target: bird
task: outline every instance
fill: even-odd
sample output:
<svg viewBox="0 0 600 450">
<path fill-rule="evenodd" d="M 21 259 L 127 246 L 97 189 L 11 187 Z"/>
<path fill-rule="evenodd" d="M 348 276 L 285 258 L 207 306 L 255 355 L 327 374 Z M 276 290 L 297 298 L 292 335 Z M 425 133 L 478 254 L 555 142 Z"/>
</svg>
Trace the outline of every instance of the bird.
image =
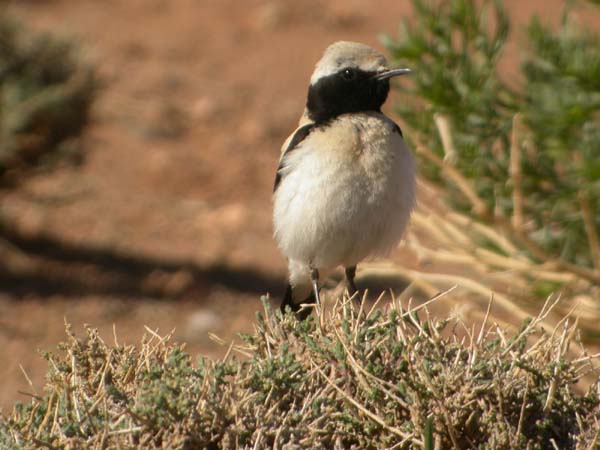
<svg viewBox="0 0 600 450">
<path fill-rule="evenodd" d="M 401 240 L 415 203 L 415 163 L 399 126 L 380 110 L 389 94 L 391 78 L 410 73 L 409 69 L 391 68 L 382 53 L 367 45 L 355 42 L 339 41 L 328 46 L 317 63 L 310 79 L 305 107 L 297 128 L 283 144 L 273 189 L 273 221 L 274 237 L 280 250 L 288 261 L 288 283 L 280 307 L 284 314 L 288 307 L 301 319 L 306 319 L 315 304 L 320 304 L 320 282 L 340 266 L 344 268 L 348 292 L 351 297 L 358 291 L 354 282 L 357 264 L 363 260 L 386 256 Z"/>
</svg>

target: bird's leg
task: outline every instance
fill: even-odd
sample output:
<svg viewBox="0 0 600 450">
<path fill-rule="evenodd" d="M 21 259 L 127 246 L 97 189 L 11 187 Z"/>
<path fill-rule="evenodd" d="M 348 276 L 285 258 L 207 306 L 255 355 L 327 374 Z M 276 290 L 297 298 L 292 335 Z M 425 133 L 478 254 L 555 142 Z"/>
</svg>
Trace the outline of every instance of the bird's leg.
<svg viewBox="0 0 600 450">
<path fill-rule="evenodd" d="M 356 266 L 350 266 L 345 268 L 345 274 L 347 286 L 348 293 L 350 297 L 354 296 L 354 294 L 358 291 L 354 282 L 355 277 L 356 273 Z"/>
<path fill-rule="evenodd" d="M 319 279 L 319 274 L 318 269 L 311 267 L 310 270 L 310 274 L 314 295 L 316 304 L 319 306 L 321 305 L 321 301 L 320 300 L 318 283 Z"/>
</svg>

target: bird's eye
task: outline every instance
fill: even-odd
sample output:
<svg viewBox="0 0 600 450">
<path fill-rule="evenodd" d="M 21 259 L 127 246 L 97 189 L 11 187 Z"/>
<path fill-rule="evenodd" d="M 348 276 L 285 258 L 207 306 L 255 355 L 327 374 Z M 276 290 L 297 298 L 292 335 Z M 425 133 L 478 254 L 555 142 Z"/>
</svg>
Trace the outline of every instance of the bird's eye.
<svg viewBox="0 0 600 450">
<path fill-rule="evenodd" d="M 350 81 L 355 79 L 357 74 L 355 70 L 351 68 L 347 68 L 343 70 L 341 74 L 345 81 Z"/>
</svg>

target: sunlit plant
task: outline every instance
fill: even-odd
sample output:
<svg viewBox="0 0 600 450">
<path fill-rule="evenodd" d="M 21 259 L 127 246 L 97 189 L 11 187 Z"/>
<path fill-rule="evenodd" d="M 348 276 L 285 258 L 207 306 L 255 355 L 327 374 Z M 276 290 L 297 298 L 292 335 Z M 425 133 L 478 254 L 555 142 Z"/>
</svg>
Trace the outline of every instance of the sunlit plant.
<svg viewBox="0 0 600 450">
<path fill-rule="evenodd" d="M 504 284 L 499 291 L 516 291 L 523 298 L 543 299 L 552 292 L 561 291 L 572 298 L 594 300 L 600 283 L 600 109 L 600 37 L 577 24 L 575 5 L 566 7 L 560 27 L 555 30 L 533 17 L 525 32 L 516 36 L 523 48 L 520 74 L 508 76 L 499 69 L 510 30 L 509 20 L 501 2 L 465 0 L 439 1 L 413 0 L 414 20 L 402 22 L 397 38 L 384 38 L 395 62 L 414 69 L 413 83 L 398 86 L 401 94 L 396 110 L 405 124 L 407 136 L 420 160 L 420 171 L 425 182 L 440 193 L 453 212 L 446 216 L 466 242 L 446 237 L 447 245 L 457 244 L 456 257 L 472 257 L 473 264 L 486 266 L 489 272 L 509 271 L 514 283 Z M 599 14 L 593 5 L 586 5 L 586 13 Z M 434 236 L 431 248 L 445 244 Z M 593 317 L 600 317 L 600 309 L 596 305 Z"/>
</svg>

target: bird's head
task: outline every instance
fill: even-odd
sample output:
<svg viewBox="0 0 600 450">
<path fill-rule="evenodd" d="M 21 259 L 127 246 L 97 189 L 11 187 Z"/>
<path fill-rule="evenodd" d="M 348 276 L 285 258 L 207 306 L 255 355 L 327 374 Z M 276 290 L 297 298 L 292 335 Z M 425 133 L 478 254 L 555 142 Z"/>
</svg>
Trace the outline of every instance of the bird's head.
<svg viewBox="0 0 600 450">
<path fill-rule="evenodd" d="M 308 117 L 315 122 L 324 122 L 345 113 L 368 111 L 379 111 L 386 99 L 389 91 L 389 78 L 409 73 L 410 69 L 394 69 L 390 68 L 385 57 L 373 48 L 360 43 L 341 41 L 329 46 L 317 64 L 311 78 L 306 105 Z"/>
</svg>

